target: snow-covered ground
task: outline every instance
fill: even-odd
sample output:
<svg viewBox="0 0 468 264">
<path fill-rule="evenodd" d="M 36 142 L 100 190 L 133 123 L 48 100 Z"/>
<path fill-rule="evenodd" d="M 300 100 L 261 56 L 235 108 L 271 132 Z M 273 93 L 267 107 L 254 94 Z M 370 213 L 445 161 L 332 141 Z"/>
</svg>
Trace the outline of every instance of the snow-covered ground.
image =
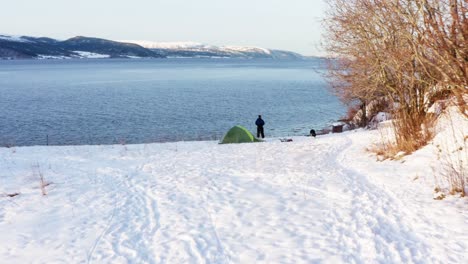
<svg viewBox="0 0 468 264">
<path fill-rule="evenodd" d="M 292 143 L 270 138 L 264 143 L 218 145 L 215 141 L 127 145 L 0 148 L 0 220 L 0 262 L 5 263 L 464 263 L 468 258 L 468 199 L 452 195 L 440 201 L 433 199 L 434 173 L 438 168 L 437 152 L 440 145 L 436 142 L 413 154 L 396 161 L 377 161 L 375 155 L 365 150 L 381 137 L 380 132 L 360 130 L 314 137 L 293 137 Z M 40 176 L 51 185 L 45 186 L 46 196 L 41 195 Z M 466 118 L 462 122 L 462 129 L 467 129 Z M 20 194 L 11 198 L 6 195 L 15 193 Z"/>
</svg>

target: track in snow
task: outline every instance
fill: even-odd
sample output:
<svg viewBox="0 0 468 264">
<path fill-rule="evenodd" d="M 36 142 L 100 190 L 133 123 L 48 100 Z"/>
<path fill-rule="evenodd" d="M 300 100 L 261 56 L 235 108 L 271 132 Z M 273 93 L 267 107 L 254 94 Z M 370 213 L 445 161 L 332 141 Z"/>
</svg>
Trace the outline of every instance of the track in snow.
<svg viewBox="0 0 468 264">
<path fill-rule="evenodd" d="M 272 139 L 266 143 L 231 145 L 219 145 L 214 142 L 199 142 L 120 146 L 44 147 L 20 148 L 15 152 L 3 149 L 1 164 L 15 180 L 9 180 L 10 188 L 21 188 L 22 195 L 13 204 L 0 200 L 0 233 L 12 238 L 10 243 L 0 239 L 0 258 L 9 262 L 26 262 L 151 263 L 315 263 L 324 261 L 361 263 L 372 262 L 403 262 L 407 263 L 440 262 L 427 243 L 425 234 L 418 233 L 420 221 L 391 190 L 372 183 L 368 175 L 355 166 L 357 160 L 368 159 L 352 133 L 316 138 L 294 138 L 293 142 L 284 143 Z M 33 186 L 37 183 L 28 178 L 31 160 L 40 163 L 46 179 L 56 184 L 44 199 Z M 39 252 L 48 251 L 47 257 Z"/>
</svg>

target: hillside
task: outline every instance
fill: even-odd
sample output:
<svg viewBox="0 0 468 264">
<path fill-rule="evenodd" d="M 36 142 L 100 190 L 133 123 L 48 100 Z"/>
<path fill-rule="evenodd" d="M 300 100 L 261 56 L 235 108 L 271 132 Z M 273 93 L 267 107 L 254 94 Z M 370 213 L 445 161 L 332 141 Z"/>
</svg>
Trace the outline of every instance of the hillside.
<svg viewBox="0 0 468 264">
<path fill-rule="evenodd" d="M 76 37 L 63 41 L 47 38 L 39 38 L 23 36 L 16 36 L 0 35 L 0 58 L 6 59 L 41 58 L 55 59 L 62 58 L 85 58 L 89 57 L 112 58 L 129 58 L 133 57 L 152 58 L 162 58 L 164 56 L 135 44 L 125 43 L 96 38 L 80 37 Z"/>
<path fill-rule="evenodd" d="M 220 47 L 191 42 L 179 43 L 162 43 L 142 41 L 115 41 L 98 38 L 93 38 L 80 36 L 71 38 L 63 41 L 50 38 L 39 37 L 0 35 L 0 59 L 55 59 L 78 58 L 164 58 L 168 57 L 179 58 L 239 58 L 252 59 L 256 58 L 282 60 L 292 60 L 305 59 L 302 55 L 293 52 L 280 50 L 273 50 L 255 47 L 246 47 L 226 46 Z"/>
<path fill-rule="evenodd" d="M 125 42 L 135 43 L 142 46 L 170 57 L 208 57 L 231 58 L 265 58 L 281 60 L 293 60 L 304 59 L 304 56 L 293 52 L 281 50 L 275 50 L 256 47 L 228 46 L 218 46 L 205 44 L 194 42 L 160 42 L 142 41 L 126 40 Z"/>
</svg>

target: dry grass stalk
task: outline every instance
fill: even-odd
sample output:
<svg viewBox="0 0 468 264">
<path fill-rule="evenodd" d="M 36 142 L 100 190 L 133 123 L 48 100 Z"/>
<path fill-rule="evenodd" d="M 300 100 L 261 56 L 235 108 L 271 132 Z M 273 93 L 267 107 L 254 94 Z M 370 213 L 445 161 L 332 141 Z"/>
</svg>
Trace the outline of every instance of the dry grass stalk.
<svg viewBox="0 0 468 264">
<path fill-rule="evenodd" d="M 437 145 L 438 153 L 438 159 L 440 163 L 440 167 L 436 172 L 437 177 L 441 180 L 445 181 L 448 185 L 448 192 L 453 195 L 460 192 L 461 196 L 466 196 L 466 187 L 468 187 L 468 136 L 461 134 L 464 132 L 457 129 L 457 125 L 450 111 L 447 111 L 444 115 L 448 120 L 450 132 L 449 135 L 442 144 Z"/>
<path fill-rule="evenodd" d="M 46 181 L 42 172 L 39 164 L 37 162 L 37 164 L 32 166 L 33 174 L 34 177 L 39 179 L 39 186 L 41 190 L 41 192 L 43 196 L 47 195 L 46 188 L 46 187 L 50 185 L 50 183 L 46 182 Z"/>
<path fill-rule="evenodd" d="M 434 130 L 433 130 L 435 118 L 433 115 L 421 114 L 409 114 L 404 111 L 400 111 L 396 114 L 398 121 L 394 122 L 395 138 L 395 148 L 399 150 L 399 151 L 403 151 L 409 154 L 422 147 L 426 145 L 434 136 Z"/>
<path fill-rule="evenodd" d="M 402 156 L 410 154 L 428 143 L 434 136 L 434 116 L 430 115 L 426 115 L 422 116 L 422 119 L 412 120 L 413 116 L 403 118 L 400 114 L 400 118 L 378 124 L 378 130 L 380 134 L 380 142 L 372 148 L 370 150 L 380 156 L 384 159 L 400 159 Z"/>
<path fill-rule="evenodd" d="M 462 197 L 466 196 L 465 188 L 468 182 L 468 167 L 466 163 L 467 152 L 465 148 L 458 148 L 455 150 L 447 153 L 447 151 L 439 148 L 439 152 L 442 153 L 439 157 L 440 165 L 440 170 L 437 172 L 439 177 L 445 180 L 448 184 L 448 192 L 453 195 L 459 192 Z"/>
</svg>

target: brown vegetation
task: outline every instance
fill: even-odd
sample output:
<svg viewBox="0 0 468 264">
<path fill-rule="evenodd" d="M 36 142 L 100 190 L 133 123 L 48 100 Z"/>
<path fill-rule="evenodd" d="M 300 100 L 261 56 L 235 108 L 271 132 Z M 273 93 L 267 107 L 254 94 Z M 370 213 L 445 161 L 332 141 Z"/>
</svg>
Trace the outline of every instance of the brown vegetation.
<svg viewBox="0 0 468 264">
<path fill-rule="evenodd" d="M 33 176 L 38 178 L 39 182 L 39 187 L 43 196 L 47 195 L 46 187 L 50 185 L 50 183 L 46 181 L 42 172 L 39 164 L 38 163 L 32 166 Z"/>
<path fill-rule="evenodd" d="M 365 111 L 366 105 L 375 100 L 385 100 L 393 111 L 392 116 L 399 121 L 394 122 L 396 141 L 396 149 L 410 153 L 427 143 L 433 137 L 429 130 L 433 117 L 427 114 L 428 104 L 443 96 L 455 95 L 462 113 L 467 115 L 468 111 L 464 98 L 468 92 L 468 0 L 331 0 L 328 16 L 324 22 L 326 29 L 326 50 L 334 57 L 329 64 L 330 71 L 329 78 L 332 88 L 344 102 L 350 105 L 359 105 L 363 115 L 361 126 L 365 126 L 368 119 Z"/>
<path fill-rule="evenodd" d="M 456 119 L 449 110 L 442 114 L 448 122 L 448 135 L 442 139 L 436 147 L 438 150 L 437 156 L 438 160 L 437 166 L 434 166 L 435 172 L 439 186 L 443 186 L 444 182 L 448 184 L 448 188 L 447 193 L 454 195 L 458 193 L 463 197 L 467 195 L 466 190 L 468 190 L 468 144 L 467 140 L 468 136 L 464 134 L 464 131 L 457 128 L 461 121 Z"/>
</svg>

